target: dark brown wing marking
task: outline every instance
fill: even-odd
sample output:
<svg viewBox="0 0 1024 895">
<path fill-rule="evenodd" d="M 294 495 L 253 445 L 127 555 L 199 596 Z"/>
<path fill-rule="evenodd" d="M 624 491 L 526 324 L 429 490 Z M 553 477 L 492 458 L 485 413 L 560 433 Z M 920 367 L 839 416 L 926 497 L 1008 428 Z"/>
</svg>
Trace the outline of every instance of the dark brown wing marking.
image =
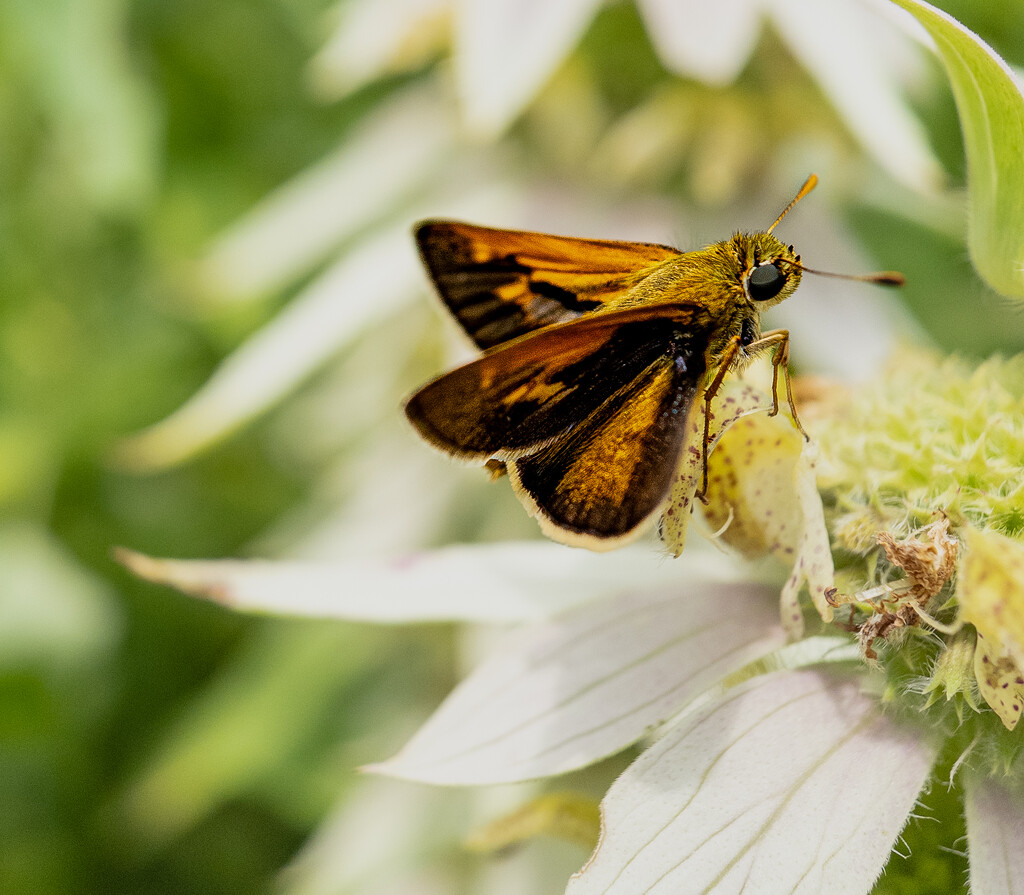
<svg viewBox="0 0 1024 895">
<path fill-rule="evenodd" d="M 405 405 L 407 416 L 423 437 L 445 451 L 464 459 L 511 459 L 538 450 L 582 423 L 611 401 L 619 408 L 635 390 L 634 382 L 665 361 L 678 356 L 683 369 L 699 373 L 679 373 L 684 377 L 703 373 L 703 353 L 707 339 L 707 324 L 699 307 L 681 304 L 640 307 L 608 312 L 541 330 L 523 337 L 436 379 L 414 394 Z M 694 350 L 700 354 L 699 365 L 690 355 Z"/>
<path fill-rule="evenodd" d="M 680 254 L 675 248 L 652 244 L 580 239 L 521 231 L 502 230 L 448 221 L 428 221 L 417 226 L 416 237 L 422 257 L 447 307 L 479 347 L 486 349 L 548 325 L 575 319 L 625 293 L 654 265 Z"/>
</svg>

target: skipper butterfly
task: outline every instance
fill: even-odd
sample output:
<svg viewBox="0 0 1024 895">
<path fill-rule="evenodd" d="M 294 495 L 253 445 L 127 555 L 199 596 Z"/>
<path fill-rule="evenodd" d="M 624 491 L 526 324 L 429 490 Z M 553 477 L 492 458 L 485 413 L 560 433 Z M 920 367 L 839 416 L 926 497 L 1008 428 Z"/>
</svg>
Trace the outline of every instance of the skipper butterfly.
<svg viewBox="0 0 1024 895">
<path fill-rule="evenodd" d="M 773 349 L 773 414 L 779 410 L 778 380 L 781 369 L 794 422 L 802 431 L 793 402 L 788 370 L 789 334 L 784 330 L 761 331 L 761 313 L 792 295 L 806 271 L 798 254 L 771 234 L 787 212 L 817 184 L 813 174 L 773 224 L 761 233 L 737 233 L 729 239 L 689 253 L 658 244 L 593 240 L 488 228 L 450 221 L 425 221 L 415 229 L 421 255 L 445 305 L 484 355 L 434 380 L 409 397 L 404 411 L 423 439 L 458 459 L 480 462 L 499 475 L 506 472 L 518 497 L 551 538 L 603 551 L 637 536 L 664 505 L 686 443 L 687 423 L 696 408 L 704 409 L 704 492 L 707 487 L 708 407 L 726 375 L 762 352 Z M 888 285 L 902 284 L 900 274 L 878 273 L 853 278 Z"/>
</svg>

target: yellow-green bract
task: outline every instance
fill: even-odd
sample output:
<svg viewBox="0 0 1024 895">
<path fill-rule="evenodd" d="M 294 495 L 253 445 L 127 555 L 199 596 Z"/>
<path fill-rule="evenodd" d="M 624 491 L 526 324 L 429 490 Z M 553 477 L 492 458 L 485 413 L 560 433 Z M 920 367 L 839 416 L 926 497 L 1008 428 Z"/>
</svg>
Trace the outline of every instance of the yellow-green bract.
<svg viewBox="0 0 1024 895">
<path fill-rule="evenodd" d="M 994 50 L 951 16 L 920 0 L 892 0 L 895 4 L 911 13 L 932 37 L 951 83 L 963 131 L 968 174 L 969 204 L 968 238 L 971 257 L 976 270 L 993 289 L 1005 295 L 1024 298 L 1024 94 L 1019 80 Z"/>
</svg>

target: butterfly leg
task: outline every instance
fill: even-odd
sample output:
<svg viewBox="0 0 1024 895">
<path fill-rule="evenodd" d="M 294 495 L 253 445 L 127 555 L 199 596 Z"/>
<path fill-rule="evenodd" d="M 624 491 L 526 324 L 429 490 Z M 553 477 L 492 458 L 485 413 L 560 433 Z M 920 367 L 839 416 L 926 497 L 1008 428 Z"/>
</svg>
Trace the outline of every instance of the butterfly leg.
<svg viewBox="0 0 1024 895">
<path fill-rule="evenodd" d="M 785 330 L 774 330 L 763 334 L 759 339 L 746 346 L 746 355 L 752 355 L 775 346 L 772 358 L 773 370 L 772 393 L 773 403 L 769 416 L 777 415 L 779 411 L 778 383 L 780 367 L 784 376 L 787 400 L 794 423 L 806 440 L 811 440 L 800 421 L 796 410 L 789 371 L 789 332 Z M 723 353 L 715 375 L 705 390 L 704 401 L 703 471 L 702 486 L 695 496 L 703 503 L 707 504 L 708 474 L 708 456 L 710 444 L 711 401 L 715 397 L 741 348 L 741 338 L 737 336 L 731 339 Z"/>
<path fill-rule="evenodd" d="M 747 347 L 747 352 L 751 354 L 775 345 L 775 350 L 772 358 L 773 370 L 772 395 L 773 399 L 773 405 L 769 415 L 774 416 L 779 410 L 778 382 L 780 367 L 784 376 L 787 400 L 794 424 L 808 442 L 810 438 L 799 419 L 794 401 L 789 366 L 789 332 L 785 330 L 774 330 L 763 334 L 762 337 Z"/>
<path fill-rule="evenodd" d="M 490 474 L 490 480 L 494 482 L 507 475 L 507 464 L 503 461 L 491 458 L 483 466 Z"/>
<path fill-rule="evenodd" d="M 722 355 L 715 375 L 704 391 L 704 427 L 702 447 L 702 455 L 703 475 L 701 487 L 694 496 L 706 505 L 708 501 L 706 496 L 708 488 L 708 458 L 710 442 L 711 403 L 721 386 L 724 379 L 741 347 L 741 336 L 735 336 L 728 343 Z"/>
</svg>

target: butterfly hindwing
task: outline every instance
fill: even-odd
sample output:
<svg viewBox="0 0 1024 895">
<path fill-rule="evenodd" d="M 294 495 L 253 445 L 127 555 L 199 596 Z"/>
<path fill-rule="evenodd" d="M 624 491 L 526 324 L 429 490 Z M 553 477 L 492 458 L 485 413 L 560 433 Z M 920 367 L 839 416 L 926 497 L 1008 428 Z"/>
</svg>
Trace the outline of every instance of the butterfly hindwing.
<svg viewBox="0 0 1024 895">
<path fill-rule="evenodd" d="M 622 406 L 644 378 L 673 352 L 685 332 L 703 361 L 706 326 L 702 309 L 688 304 L 670 304 L 599 313 L 571 323 L 556 325 L 518 339 L 434 380 L 412 396 L 406 404 L 406 415 L 424 438 L 450 454 L 466 459 L 513 459 L 540 450 L 565 433 L 582 425 L 609 402 Z M 687 361 L 691 370 L 697 363 Z"/>
<path fill-rule="evenodd" d="M 669 350 L 623 390 L 618 391 L 582 423 L 539 450 L 509 464 L 508 472 L 519 497 L 532 507 L 546 532 L 559 541 L 605 550 L 627 539 L 659 510 L 667 496 L 683 450 L 691 410 L 699 397 L 705 368 L 704 351 L 706 343 L 702 333 L 682 328 L 673 332 Z"/>
<path fill-rule="evenodd" d="M 448 221 L 426 221 L 416 228 L 416 238 L 424 261 L 447 307 L 480 348 L 490 348 L 545 326 L 579 318 L 583 314 L 598 309 L 630 290 L 654 265 L 680 254 L 676 249 L 654 244 L 578 239 L 523 231 L 502 230 Z"/>
</svg>

